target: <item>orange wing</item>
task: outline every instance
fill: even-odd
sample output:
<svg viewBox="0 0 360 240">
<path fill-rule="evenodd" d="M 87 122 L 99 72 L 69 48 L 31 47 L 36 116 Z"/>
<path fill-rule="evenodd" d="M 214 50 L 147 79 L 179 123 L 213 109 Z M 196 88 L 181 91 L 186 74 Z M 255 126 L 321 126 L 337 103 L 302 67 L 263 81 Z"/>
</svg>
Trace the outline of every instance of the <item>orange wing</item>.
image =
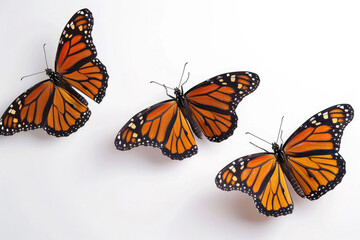
<svg viewBox="0 0 360 240">
<path fill-rule="evenodd" d="M 280 166 L 276 161 L 275 155 L 266 153 L 260 153 L 258 154 L 248 155 L 234 161 L 220 171 L 215 180 L 216 183 L 219 188 L 226 191 L 239 190 L 253 197 L 255 205 L 259 211 L 267 216 L 272 216 L 276 217 L 282 215 L 286 215 L 292 213 L 293 205 L 291 197 L 286 184 L 284 174 Z"/>
<path fill-rule="evenodd" d="M 12 135 L 17 132 L 30 130 L 42 127 L 44 126 L 54 92 L 54 84 L 50 80 L 46 80 L 37 84 L 16 98 L 5 112 L 0 120 L 0 135 Z"/>
<path fill-rule="evenodd" d="M 312 117 L 307 121 L 288 139 L 283 148 L 288 158 L 293 176 L 300 185 L 308 199 L 315 200 L 336 186 L 342 179 L 346 172 L 345 167 L 345 162 L 339 153 L 340 144 L 343 131 L 347 125 L 352 120 L 354 113 L 352 107 L 347 104 L 339 104 L 326 109 Z"/>
<path fill-rule="evenodd" d="M 245 193 L 252 197 L 253 197 L 255 205 L 259 211 L 267 216 L 272 216 L 276 217 L 282 215 L 286 215 L 292 213 L 293 207 L 292 200 L 286 184 L 284 174 L 280 166 L 276 161 L 275 155 L 266 153 L 260 153 L 256 154 L 245 156 L 234 161 L 221 170 L 215 180 L 216 185 L 221 189 L 227 191 L 237 190 Z"/>
<path fill-rule="evenodd" d="M 162 149 L 163 154 L 173 159 L 180 160 L 191 156 L 197 153 L 197 147 L 189 125 L 183 114 L 178 106 L 176 101 L 171 100 L 165 101 L 152 106 L 135 115 L 119 132 L 115 140 L 115 146 L 120 150 L 128 150 L 141 145 L 154 147 Z"/>
<path fill-rule="evenodd" d="M 189 103 L 189 107 L 196 122 L 205 136 L 210 140 L 216 142 L 223 141 L 233 134 L 233 132 L 237 125 L 237 117 L 235 110 L 239 102 L 246 96 L 254 91 L 258 86 L 260 81 L 257 74 L 248 72 L 231 72 L 214 77 L 192 88 L 185 94 Z"/>
<path fill-rule="evenodd" d="M 105 93 L 107 86 L 108 75 L 105 66 L 101 63 L 99 59 L 96 58 L 82 66 L 77 70 L 73 72 L 63 75 L 64 80 L 85 94 L 96 102 L 100 103 L 105 95 Z"/>
<path fill-rule="evenodd" d="M 103 100 L 107 86 L 108 76 L 105 66 L 96 57 L 97 53 L 92 38 L 91 33 L 94 21 L 91 12 L 87 9 L 82 9 L 73 16 L 66 25 L 60 38 L 55 64 L 55 71 L 63 76 L 64 80 L 92 99 L 99 103 Z"/>
<path fill-rule="evenodd" d="M 11 104 L 2 117 L 0 121 L 1 130 L 0 131 L 1 135 L 12 135 L 17 132 L 35 129 L 43 127 L 47 132 L 47 133 L 58 137 L 67 136 L 73 132 L 74 132 L 86 122 L 90 116 L 90 112 L 86 105 L 86 102 L 84 98 L 77 99 L 78 94 L 73 90 L 67 87 L 63 88 L 55 86 L 49 79 L 36 85 L 21 95 Z"/>
<path fill-rule="evenodd" d="M 60 87 L 55 87 L 53 101 L 50 107 L 47 117 L 46 125 L 44 127 L 48 134 L 53 135 L 58 137 L 67 136 L 74 132 L 78 130 L 78 128 L 82 127 L 89 118 L 91 113 L 87 106 L 86 107 L 86 102 L 83 102 L 76 98 L 70 91 Z"/>
</svg>

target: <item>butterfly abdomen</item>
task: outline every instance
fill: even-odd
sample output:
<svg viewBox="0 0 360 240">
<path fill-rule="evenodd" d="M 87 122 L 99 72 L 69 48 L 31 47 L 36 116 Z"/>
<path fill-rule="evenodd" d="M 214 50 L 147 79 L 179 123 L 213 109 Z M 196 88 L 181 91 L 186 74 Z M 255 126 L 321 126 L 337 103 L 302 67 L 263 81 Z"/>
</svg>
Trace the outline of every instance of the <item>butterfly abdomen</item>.
<svg viewBox="0 0 360 240">
<path fill-rule="evenodd" d="M 192 130 L 195 134 L 197 137 L 201 139 L 203 135 L 200 128 L 194 119 L 188 104 L 186 99 L 182 100 L 184 101 L 178 102 L 178 103 L 181 110 L 184 115 L 190 124 Z"/>
<path fill-rule="evenodd" d="M 293 187 L 296 192 L 300 197 L 305 198 L 306 196 L 300 185 L 296 180 L 292 174 L 290 168 L 289 163 L 287 161 L 283 161 L 285 162 L 280 163 L 281 167 L 287 178 Z"/>
<path fill-rule="evenodd" d="M 287 159 L 287 158 L 282 146 L 279 147 L 275 142 L 273 145 L 274 154 L 276 157 L 277 162 L 279 163 L 284 173 L 296 192 L 297 194 L 303 198 L 306 196 L 300 185 L 296 180 L 291 171 L 291 168 Z"/>
</svg>

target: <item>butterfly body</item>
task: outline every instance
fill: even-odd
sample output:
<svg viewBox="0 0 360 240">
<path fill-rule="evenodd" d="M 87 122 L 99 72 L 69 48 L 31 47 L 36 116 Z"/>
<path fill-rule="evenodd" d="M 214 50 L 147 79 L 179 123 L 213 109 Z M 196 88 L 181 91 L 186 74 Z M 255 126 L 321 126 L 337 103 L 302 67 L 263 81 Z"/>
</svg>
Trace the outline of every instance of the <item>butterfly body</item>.
<svg viewBox="0 0 360 240">
<path fill-rule="evenodd" d="M 216 185 L 221 189 L 226 191 L 239 190 L 253 197 L 255 205 L 259 211 L 267 216 L 277 216 L 290 214 L 293 210 L 293 203 L 285 179 L 285 175 L 298 195 L 313 200 L 318 199 L 339 184 L 346 172 L 345 167 L 345 161 L 339 153 L 340 144 L 343 131 L 347 125 L 353 119 L 354 113 L 353 108 L 348 104 L 340 104 L 328 108 L 316 114 L 310 118 L 295 131 L 284 144 L 279 145 L 276 143 L 271 144 L 274 152 L 266 152 L 248 155 L 235 160 L 226 166 L 220 171 L 215 179 Z"/>
<path fill-rule="evenodd" d="M 53 84 L 54 84 L 55 89 L 57 87 L 66 88 L 71 86 L 64 80 L 62 74 L 56 73 L 58 72 L 51 70 L 53 69 L 47 68 L 45 70 L 46 75 L 50 78 L 48 80 Z"/>
<path fill-rule="evenodd" d="M 202 133 L 200 128 L 194 119 L 194 117 L 191 111 L 189 106 L 189 102 L 184 93 L 183 88 L 180 89 L 180 88 L 175 87 L 174 90 L 175 98 L 178 105 L 183 114 L 189 122 L 192 130 L 197 137 L 201 139 L 203 134 Z"/>
<path fill-rule="evenodd" d="M 195 86 L 184 93 L 182 86 L 174 89 L 175 97 L 169 95 L 171 99 L 159 103 L 145 109 L 131 118 L 119 132 L 114 142 L 117 149 L 122 150 L 128 150 L 141 145 L 154 147 L 162 149 L 163 154 L 173 159 L 180 160 L 193 155 L 198 151 L 193 133 L 200 138 L 204 135 L 205 137 L 214 142 L 220 142 L 232 135 L 234 130 L 237 126 L 237 117 L 235 109 L 240 101 L 246 96 L 254 91 L 258 86 L 260 81 L 258 76 L 254 73 L 248 72 L 231 72 L 216 76 Z"/>
<path fill-rule="evenodd" d="M 50 79 L 53 83 L 57 85 L 58 84 L 63 81 L 62 78 L 62 76 L 51 69 L 49 68 L 47 68 L 45 69 L 46 75 L 48 75 Z"/>
<path fill-rule="evenodd" d="M 276 160 L 280 165 L 282 170 L 294 189 L 298 194 L 300 196 L 304 198 L 306 196 L 305 195 L 300 186 L 294 177 L 291 171 L 291 167 L 287 159 L 288 159 L 285 152 L 283 148 L 283 144 L 280 145 L 280 147 L 277 143 L 273 143 L 272 146 L 273 151 L 274 151 L 273 155 L 275 156 Z"/>
<path fill-rule="evenodd" d="M 58 137 L 67 136 L 76 131 L 85 124 L 91 114 L 86 100 L 76 89 L 95 101 L 100 104 L 104 96 L 107 85 L 108 75 L 105 66 L 96 58 L 97 54 L 91 35 L 93 24 L 93 20 L 92 13 L 87 9 L 82 9 L 75 13 L 66 25 L 61 35 L 55 61 L 55 71 L 49 68 L 45 69 L 48 79 L 37 84 L 26 91 L 13 101 L 0 119 L 0 135 L 9 136 L 21 131 L 25 131 L 42 128 L 49 134 Z"/>
</svg>

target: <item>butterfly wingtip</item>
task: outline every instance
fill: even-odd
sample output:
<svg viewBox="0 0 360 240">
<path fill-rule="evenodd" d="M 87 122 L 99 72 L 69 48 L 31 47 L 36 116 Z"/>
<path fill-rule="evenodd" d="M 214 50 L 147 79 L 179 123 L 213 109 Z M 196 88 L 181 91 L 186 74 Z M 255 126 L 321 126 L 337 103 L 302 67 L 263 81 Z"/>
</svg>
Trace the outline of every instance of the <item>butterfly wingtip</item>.
<svg viewBox="0 0 360 240">
<path fill-rule="evenodd" d="M 94 97 L 94 101 L 99 104 L 101 103 L 105 95 L 104 93 L 104 95 L 100 96 L 102 95 L 96 96 Z"/>
<path fill-rule="evenodd" d="M 115 138 L 114 143 L 114 144 L 117 150 L 123 151 L 128 150 L 128 149 L 123 146 L 120 142 L 119 139 L 120 139 L 119 136 L 121 135 L 119 135 Z"/>
<path fill-rule="evenodd" d="M 84 7 L 86 8 L 83 8 L 79 10 L 78 9 L 78 13 L 84 12 L 85 13 L 91 13 L 91 12 L 88 8 Z"/>
<path fill-rule="evenodd" d="M 226 184 L 224 180 L 222 178 L 223 173 L 224 169 L 223 170 L 219 172 L 215 178 L 215 185 L 220 189 L 224 191 L 230 192 L 228 191 L 233 191 L 234 189 L 231 184 Z M 227 169 L 226 167 L 225 169 Z"/>
<path fill-rule="evenodd" d="M 104 86 L 100 89 L 98 94 L 94 96 L 94 101 L 97 103 L 101 103 L 105 96 L 106 96 L 106 92 L 107 84 L 106 85 L 102 85 Z"/>
<path fill-rule="evenodd" d="M 334 105 L 340 107 L 341 106 L 347 109 L 349 109 L 353 110 L 353 108 L 351 104 L 347 103 L 344 103 L 340 104 Z"/>
<path fill-rule="evenodd" d="M 345 109 L 349 109 L 350 112 L 354 113 L 354 109 L 351 104 L 345 103 L 346 104 L 342 104 L 340 105 L 344 105 Z"/>
<path fill-rule="evenodd" d="M 224 185 L 219 183 L 216 183 L 217 188 L 218 188 L 223 191 L 229 192 L 233 190 L 233 189 L 228 187 L 224 187 Z"/>
<path fill-rule="evenodd" d="M 340 108 L 344 110 L 347 116 L 347 120 L 346 122 L 348 123 L 352 121 L 354 116 L 354 110 L 351 104 L 345 103 L 341 104 L 337 104 L 333 106 L 328 108 L 325 110 L 324 111 L 334 108 Z"/>
</svg>

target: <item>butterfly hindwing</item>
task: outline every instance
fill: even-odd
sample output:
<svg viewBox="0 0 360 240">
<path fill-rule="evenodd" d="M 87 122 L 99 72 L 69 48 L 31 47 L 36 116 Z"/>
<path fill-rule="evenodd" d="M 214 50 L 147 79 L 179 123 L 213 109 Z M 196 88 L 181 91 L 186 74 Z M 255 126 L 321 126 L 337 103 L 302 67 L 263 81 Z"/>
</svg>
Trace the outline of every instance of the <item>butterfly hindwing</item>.
<svg viewBox="0 0 360 240">
<path fill-rule="evenodd" d="M 336 185 L 340 183 L 342 179 L 346 172 L 345 167 L 345 162 L 341 155 L 337 153 L 332 154 L 322 155 L 314 155 L 306 157 L 299 157 L 289 156 L 288 158 L 291 168 L 292 174 L 296 180 L 298 182 L 306 197 L 311 200 L 316 200 L 330 190 L 332 190 Z"/>
<path fill-rule="evenodd" d="M 105 91 L 107 87 L 108 76 L 106 68 L 96 56 L 97 54 L 92 38 L 91 33 L 94 21 L 91 12 L 87 9 L 81 9 L 68 22 L 65 27 L 60 38 L 55 64 L 55 71 L 63 75 L 64 80 L 95 101 L 100 103 L 105 95 Z"/>
<path fill-rule="evenodd" d="M 50 107 L 54 92 L 54 84 L 50 80 L 46 80 L 39 83 L 32 87 L 15 99 L 5 112 L 2 117 L 0 121 L 0 131 L 1 135 L 12 135 L 17 132 L 30 130 L 39 128 L 44 126 L 46 121 L 46 117 Z"/>
<path fill-rule="evenodd" d="M 46 124 L 44 127 L 48 134 L 53 135 L 59 137 L 63 136 L 67 136 L 76 131 L 85 124 L 85 122 L 90 118 L 91 113 L 87 106 L 81 101 L 68 91 L 63 88 L 59 87 L 55 87 L 53 100 L 48 113 Z"/>
<path fill-rule="evenodd" d="M 100 103 L 105 95 L 105 93 L 107 86 L 108 76 L 106 68 L 100 61 L 100 60 L 96 58 L 91 61 L 85 64 L 78 69 L 73 72 L 64 74 L 63 77 L 65 81 L 66 81 L 77 89 L 85 94 L 96 102 Z"/>
<path fill-rule="evenodd" d="M 189 125 L 183 114 L 178 106 L 177 102 L 173 100 L 170 100 L 159 103 L 148 108 L 135 115 L 119 132 L 115 140 L 115 146 L 120 150 L 127 150 L 141 145 L 154 147 L 162 149 L 163 154 L 167 155 L 172 159 L 181 160 L 197 153 L 197 148 L 194 137 L 192 133 Z"/>
<path fill-rule="evenodd" d="M 254 91 L 258 86 L 260 81 L 257 74 L 248 72 L 231 72 L 214 77 L 190 89 L 185 95 L 189 103 L 189 107 L 196 122 L 205 136 L 210 140 L 216 142 L 220 142 L 226 139 L 233 134 L 233 132 L 237 125 L 237 117 L 235 110 L 239 102 L 246 96 Z"/>
<path fill-rule="evenodd" d="M 276 161 L 275 155 L 267 153 L 260 153 L 256 154 L 245 156 L 234 161 L 220 171 L 215 180 L 217 186 L 221 189 L 226 191 L 239 190 L 253 197 L 255 205 L 259 211 L 267 216 L 273 216 L 286 215 L 292 213 L 293 205 L 291 197 L 286 184 L 283 172 L 280 166 Z"/>
<path fill-rule="evenodd" d="M 351 106 L 347 104 L 339 104 L 326 109 L 315 115 L 305 122 L 286 142 L 283 148 L 290 164 L 292 174 L 303 190 L 307 198 L 313 200 L 317 199 L 328 191 L 334 188 L 342 179 L 345 174 L 345 162 L 339 153 L 340 144 L 343 131 L 347 125 L 353 118 L 354 112 Z"/>
</svg>

